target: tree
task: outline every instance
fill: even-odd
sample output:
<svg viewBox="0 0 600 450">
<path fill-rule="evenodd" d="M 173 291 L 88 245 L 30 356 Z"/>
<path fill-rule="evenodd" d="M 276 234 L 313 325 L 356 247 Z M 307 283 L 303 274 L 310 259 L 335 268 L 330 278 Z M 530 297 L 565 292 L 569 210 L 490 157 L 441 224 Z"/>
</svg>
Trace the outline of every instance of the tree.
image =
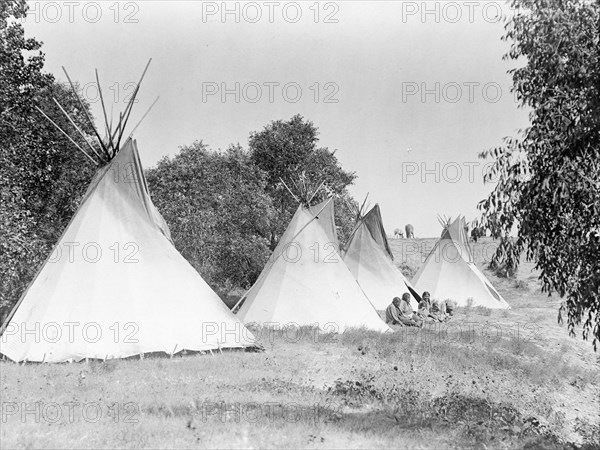
<svg viewBox="0 0 600 450">
<path fill-rule="evenodd" d="M 270 253 L 266 237 L 269 221 L 272 214 L 271 200 L 265 192 L 266 174 L 254 165 L 245 151 L 239 146 L 231 146 L 224 152 L 213 152 L 202 141 L 196 141 L 191 146 L 183 147 L 173 159 L 166 157 L 159 161 L 157 167 L 146 171 L 146 175 L 153 201 L 168 222 L 176 248 L 193 265 L 212 288 L 222 296 L 235 287 L 249 288 L 259 275 Z"/>
<path fill-rule="evenodd" d="M 335 202 L 339 239 L 343 244 L 351 232 L 353 225 L 352 215 L 346 206 L 346 201 L 353 201 L 346 189 L 356 178 L 355 173 L 343 171 L 333 151 L 317 147 L 318 139 L 318 129 L 309 121 L 305 121 L 302 116 L 296 115 L 288 121 L 273 121 L 261 131 L 252 133 L 249 140 L 250 155 L 254 163 L 267 173 L 267 191 L 272 198 L 277 212 L 270 228 L 269 236 L 271 249 L 275 248 L 280 237 L 298 206 L 297 202 L 284 185 L 281 180 L 297 195 L 312 194 L 322 182 L 325 188 L 317 193 L 312 200 L 312 204 L 323 200 L 328 195 L 335 195 L 341 199 Z"/>
<path fill-rule="evenodd" d="M 497 265 L 504 264 L 510 270 L 516 269 L 521 253 L 525 251 L 528 258 L 535 259 L 544 292 L 556 292 L 565 299 L 559 311 L 559 322 L 567 315 L 569 332 L 573 337 L 575 327 L 583 323 L 582 336 L 586 340 L 592 335 L 595 350 L 600 337 L 600 117 L 599 6 L 597 2 L 564 0 L 513 0 L 512 5 L 518 11 L 507 24 L 504 39 L 513 41 L 505 58 L 526 63 L 510 71 L 513 77 L 513 89 L 522 106 L 530 108 L 530 126 L 516 138 L 506 138 L 504 146 L 481 153 L 482 157 L 494 157 L 495 161 L 485 180 L 499 179 L 492 193 L 478 205 L 483 213 L 478 225 L 479 234 L 491 229 L 493 236 L 502 240 L 492 262 Z M 516 240 L 508 239 L 514 224 L 519 228 Z"/>
<path fill-rule="evenodd" d="M 54 81 L 53 76 L 43 72 L 44 56 L 40 50 L 41 43 L 31 38 L 25 38 L 24 29 L 16 20 L 26 16 L 27 6 L 25 0 L 12 0 L 0 3 L 0 197 L 3 205 L 0 211 L 0 319 L 7 314 L 31 279 L 70 219 L 95 169 L 81 153 L 34 108 L 38 106 L 65 130 L 72 133 L 75 140 L 81 141 L 75 134 L 72 126 L 51 100 L 56 97 L 84 131 L 89 133 L 90 127 L 84 118 L 79 102 L 73 93 Z"/>
</svg>

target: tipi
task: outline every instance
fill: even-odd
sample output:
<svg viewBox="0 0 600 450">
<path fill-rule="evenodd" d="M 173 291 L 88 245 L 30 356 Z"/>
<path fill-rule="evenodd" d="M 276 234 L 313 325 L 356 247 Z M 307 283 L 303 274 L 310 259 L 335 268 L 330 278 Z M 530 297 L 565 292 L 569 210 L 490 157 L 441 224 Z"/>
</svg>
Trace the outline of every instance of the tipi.
<svg viewBox="0 0 600 450">
<path fill-rule="evenodd" d="M 383 332 L 391 330 L 381 319 L 340 256 L 335 231 L 333 199 L 331 198 L 315 206 L 307 207 L 300 205 L 270 258 L 256 282 L 246 295 L 237 314 L 246 323 L 269 323 L 284 326 L 288 324 L 317 326 L 322 330 L 342 332 L 351 327 L 363 327 Z"/>
<path fill-rule="evenodd" d="M 457 302 L 458 306 L 481 306 L 489 308 L 504 309 L 511 308 L 508 304 L 476 266 L 473 261 L 473 257 L 467 242 L 464 217 L 459 216 L 452 222 L 446 220 L 441 238 L 436 244 L 415 276 L 412 281 L 419 291 L 430 291 L 432 299 L 440 300 L 451 299 Z"/>
<path fill-rule="evenodd" d="M 74 216 L 49 257 L 16 305 L 1 331 L 0 352 L 14 361 L 54 362 L 77 361 L 87 358 L 103 359 L 122 358 L 147 353 L 162 352 L 171 354 L 186 350 L 197 351 L 254 346 L 254 337 L 175 248 L 171 240 L 168 226 L 151 201 L 139 157 L 136 142 L 129 138 L 120 149 L 111 138 L 108 145 L 101 145 L 108 163 L 98 171 Z"/>
<path fill-rule="evenodd" d="M 361 217 L 359 212 L 357 224 L 352 233 L 343 255 L 344 261 L 376 309 L 383 310 L 391 303 L 394 297 L 401 297 L 404 292 L 411 292 L 411 304 L 416 312 L 420 297 L 412 285 L 395 266 L 393 262 L 393 257 L 383 225 L 379 206 L 375 205 L 368 213 Z"/>
</svg>

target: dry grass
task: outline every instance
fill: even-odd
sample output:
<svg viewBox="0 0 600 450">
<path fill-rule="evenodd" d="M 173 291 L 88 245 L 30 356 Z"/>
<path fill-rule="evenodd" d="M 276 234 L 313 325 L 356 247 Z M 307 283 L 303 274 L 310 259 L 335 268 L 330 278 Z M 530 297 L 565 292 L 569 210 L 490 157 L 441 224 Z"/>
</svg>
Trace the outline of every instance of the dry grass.
<svg viewBox="0 0 600 450">
<path fill-rule="evenodd" d="M 222 354 L 75 364 L 20 366 L 5 362 L 0 363 L 0 398 L 2 405 L 0 448 L 280 448 L 284 447 L 305 448 L 562 448 L 575 445 L 590 448 L 599 441 L 599 362 L 590 345 L 567 337 L 566 330 L 556 324 L 557 301 L 540 293 L 529 267 L 523 266 L 515 280 L 503 280 L 485 272 L 513 308 L 507 312 L 480 308 L 459 308 L 453 321 L 437 328 L 403 329 L 390 335 L 362 330 L 351 330 L 341 335 L 319 334 L 309 328 L 281 331 L 256 330 L 266 351 L 262 353 L 228 352 Z M 62 417 L 51 416 L 59 407 Z M 397 254 L 396 263 L 403 262 L 402 254 Z M 403 261 L 418 267 L 416 261 Z"/>
</svg>

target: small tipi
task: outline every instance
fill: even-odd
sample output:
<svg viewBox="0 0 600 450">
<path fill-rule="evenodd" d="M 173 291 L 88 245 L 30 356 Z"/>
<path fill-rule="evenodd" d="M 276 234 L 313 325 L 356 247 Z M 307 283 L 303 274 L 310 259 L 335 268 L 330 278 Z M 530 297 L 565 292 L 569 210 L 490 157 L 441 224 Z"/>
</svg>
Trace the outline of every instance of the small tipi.
<svg viewBox="0 0 600 450">
<path fill-rule="evenodd" d="M 393 262 L 393 257 L 383 225 L 379 206 L 375 205 L 368 213 L 361 217 L 359 212 L 357 224 L 352 233 L 343 255 L 344 261 L 376 309 L 383 310 L 391 303 L 394 297 L 401 297 L 403 293 L 407 292 L 411 293 L 411 304 L 416 312 L 420 297 L 412 285 L 396 267 Z"/>
<path fill-rule="evenodd" d="M 323 330 L 342 332 L 347 329 L 363 327 L 381 332 L 391 330 L 381 319 L 340 256 L 335 231 L 333 198 L 331 198 L 315 206 L 307 207 L 300 205 L 270 258 L 256 282 L 245 296 L 237 315 L 246 323 L 269 323 L 284 326 L 290 324 L 305 326 L 316 326 Z"/>
<path fill-rule="evenodd" d="M 481 306 L 489 308 L 504 309 L 511 308 L 507 303 L 473 262 L 473 257 L 467 241 L 464 217 L 459 216 L 454 221 L 446 220 L 441 238 L 436 244 L 415 276 L 412 281 L 419 291 L 429 291 L 432 298 L 440 300 L 451 299 L 457 302 L 458 306 Z"/>
<path fill-rule="evenodd" d="M 56 245 L 53 252 L 24 293 L 1 330 L 0 352 L 14 361 L 53 362 L 78 361 L 87 358 L 102 359 L 121 358 L 156 352 L 171 354 L 184 350 L 197 351 L 254 346 L 254 337 L 175 248 L 166 223 L 151 201 L 135 141 L 128 139 L 123 146 L 114 145 L 118 140 L 110 139 L 109 145 L 103 144 L 102 162 L 110 161 L 98 171 L 73 218 Z"/>
</svg>

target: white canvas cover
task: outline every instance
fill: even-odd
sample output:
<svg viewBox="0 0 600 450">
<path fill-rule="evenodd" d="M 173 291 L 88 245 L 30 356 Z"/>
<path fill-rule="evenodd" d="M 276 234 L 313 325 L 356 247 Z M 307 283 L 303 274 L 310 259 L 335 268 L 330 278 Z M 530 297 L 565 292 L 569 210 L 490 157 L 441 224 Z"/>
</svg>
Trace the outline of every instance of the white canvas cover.
<svg viewBox="0 0 600 450">
<path fill-rule="evenodd" d="M 506 309 L 511 308 L 485 276 L 476 266 L 473 261 L 464 230 L 464 218 L 459 217 L 445 228 L 441 238 L 436 244 L 413 279 L 413 284 L 420 291 L 429 291 L 432 299 L 444 300 L 451 299 L 457 302 L 458 306 L 468 306 L 470 297 L 472 300 L 471 306 L 480 306 L 498 309 Z"/>
<path fill-rule="evenodd" d="M 290 324 L 317 326 L 326 331 L 337 331 L 342 332 L 349 327 L 364 327 L 379 331 L 391 330 L 382 320 L 340 257 L 337 245 L 332 243 L 333 211 L 332 199 L 310 208 L 299 207 L 258 279 L 247 294 L 237 315 L 247 324 L 252 323 L 271 324 L 283 327 Z"/>
<path fill-rule="evenodd" d="M 332 199 L 331 204 L 324 202 L 307 208 L 312 216 L 318 216 L 318 223 L 322 226 L 326 233 L 328 238 L 328 242 L 332 243 L 337 248 L 339 248 L 339 242 L 336 228 L 335 219 L 334 204 Z"/>
<path fill-rule="evenodd" d="M 172 244 L 167 224 L 151 202 L 134 140 L 129 140 L 107 166 L 101 169 L 92 182 L 78 210 L 57 244 L 53 253 L 43 266 L 18 303 L 0 338 L 0 351 L 14 361 L 42 361 L 51 362 L 78 361 L 85 358 L 123 358 L 143 353 L 158 352 L 172 353 L 187 350 L 198 351 L 221 348 L 251 346 L 255 339 Z"/>
<path fill-rule="evenodd" d="M 401 297 L 406 292 L 411 293 L 415 291 L 412 285 L 395 266 L 391 258 L 387 254 L 383 243 L 387 243 L 385 233 L 381 236 L 380 220 L 371 216 L 380 214 L 377 204 L 358 224 L 351 237 L 346 250 L 343 255 L 344 260 L 350 271 L 354 276 L 373 305 L 379 310 L 384 310 L 390 305 L 394 297 Z M 418 308 L 418 300 L 411 294 L 411 305 L 416 312 Z M 374 237 L 373 233 L 379 235 L 380 245 Z M 373 224 L 370 228 L 369 223 Z"/>
</svg>

